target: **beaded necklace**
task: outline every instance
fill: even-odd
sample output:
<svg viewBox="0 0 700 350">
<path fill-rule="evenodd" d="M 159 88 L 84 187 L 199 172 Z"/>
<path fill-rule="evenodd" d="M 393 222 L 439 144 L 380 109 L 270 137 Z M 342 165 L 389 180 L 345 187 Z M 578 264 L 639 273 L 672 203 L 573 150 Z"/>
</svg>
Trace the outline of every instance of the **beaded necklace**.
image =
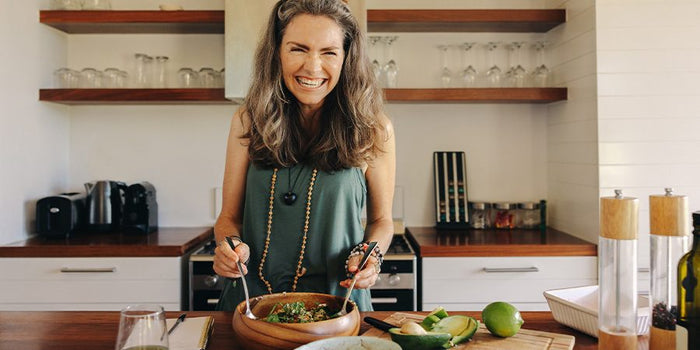
<svg viewBox="0 0 700 350">
<path fill-rule="evenodd" d="M 305 220 L 301 248 L 291 291 L 295 292 L 298 280 L 306 271 L 302 266 L 305 250 L 307 238 L 311 208 L 311 202 L 312 194 L 317 174 L 317 169 L 314 167 L 310 180 L 308 188 L 305 216 Z M 258 276 L 266 286 L 269 293 L 272 294 L 272 289 L 270 283 L 264 278 L 263 269 L 269 249 L 274 205 L 275 195 L 275 189 L 277 178 L 278 168 L 274 168 L 271 180 L 269 202 L 269 206 L 265 244 L 260 264 L 258 270 Z"/>
</svg>

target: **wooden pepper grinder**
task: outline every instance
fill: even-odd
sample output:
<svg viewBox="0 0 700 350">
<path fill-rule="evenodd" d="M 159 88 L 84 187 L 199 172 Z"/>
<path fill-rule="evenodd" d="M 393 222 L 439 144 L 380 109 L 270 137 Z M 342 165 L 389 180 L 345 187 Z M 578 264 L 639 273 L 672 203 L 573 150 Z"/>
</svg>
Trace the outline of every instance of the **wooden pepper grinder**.
<svg viewBox="0 0 700 350">
<path fill-rule="evenodd" d="M 637 343 L 636 325 L 637 317 L 637 245 L 638 223 L 638 198 L 622 197 L 622 190 L 615 190 L 616 197 L 601 197 L 600 233 L 599 244 L 599 311 L 598 320 L 599 350 L 637 350 Z"/>
<path fill-rule="evenodd" d="M 680 195 L 672 195 L 672 188 L 665 188 L 665 195 L 653 195 L 649 196 L 650 224 L 650 310 L 652 310 L 652 324 L 650 331 L 649 350 L 676 350 L 676 341 L 675 329 L 677 313 L 677 266 L 680 259 L 687 250 L 690 227 L 688 203 L 688 197 Z"/>
</svg>

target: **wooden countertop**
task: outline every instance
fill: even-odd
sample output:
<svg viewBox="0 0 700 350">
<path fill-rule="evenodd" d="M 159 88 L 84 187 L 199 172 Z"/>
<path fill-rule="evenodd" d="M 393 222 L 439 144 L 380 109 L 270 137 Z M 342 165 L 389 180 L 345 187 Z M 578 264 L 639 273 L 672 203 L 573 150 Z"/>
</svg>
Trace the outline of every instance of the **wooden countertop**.
<svg viewBox="0 0 700 350">
<path fill-rule="evenodd" d="M 544 231 L 534 230 L 438 230 L 434 227 L 409 227 L 405 230 L 408 237 L 419 249 L 418 253 L 420 257 L 460 257 L 529 256 L 597 256 L 597 245 L 572 236 L 560 231 L 548 228 Z"/>
<path fill-rule="evenodd" d="M 73 235 L 68 238 L 51 238 L 35 236 L 25 240 L 0 246 L 0 257 L 158 257 L 181 256 L 188 252 L 198 245 L 213 238 L 213 229 L 209 227 L 163 227 L 147 235 L 120 233 L 84 233 Z"/>
<path fill-rule="evenodd" d="M 66 350 L 70 349 L 113 350 L 118 330 L 119 311 L 72 311 L 14 312 L 2 311 L 0 315 L 0 350 L 34 349 L 39 350 Z M 549 312 L 522 312 L 521 314 L 525 321 L 523 328 L 573 335 L 576 339 L 574 350 L 588 350 L 597 349 L 597 340 L 589 336 L 559 324 L 554 320 Z M 231 350 L 240 349 L 236 344 L 231 326 L 232 312 L 212 312 L 198 311 L 187 313 L 189 317 L 212 315 L 215 319 L 214 331 L 208 345 L 207 350 Z M 363 313 L 362 317 L 371 316 L 381 319 L 387 319 L 393 312 L 384 311 Z M 648 336 L 639 336 L 639 349 L 647 349 Z M 480 319 L 480 312 L 449 312 L 453 314 L 465 314 Z M 167 318 L 176 318 L 180 312 L 167 312 Z M 363 322 L 360 334 L 368 330 L 370 326 Z"/>
</svg>

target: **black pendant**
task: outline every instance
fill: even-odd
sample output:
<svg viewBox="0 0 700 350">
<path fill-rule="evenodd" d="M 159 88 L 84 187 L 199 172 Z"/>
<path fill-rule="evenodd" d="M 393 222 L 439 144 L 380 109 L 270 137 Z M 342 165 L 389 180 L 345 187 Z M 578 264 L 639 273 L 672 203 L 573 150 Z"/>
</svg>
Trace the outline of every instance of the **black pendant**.
<svg viewBox="0 0 700 350">
<path fill-rule="evenodd" d="M 297 195 L 294 192 L 290 191 L 286 193 L 285 193 L 283 197 L 284 202 L 288 205 L 292 205 L 296 200 L 297 199 Z"/>
</svg>

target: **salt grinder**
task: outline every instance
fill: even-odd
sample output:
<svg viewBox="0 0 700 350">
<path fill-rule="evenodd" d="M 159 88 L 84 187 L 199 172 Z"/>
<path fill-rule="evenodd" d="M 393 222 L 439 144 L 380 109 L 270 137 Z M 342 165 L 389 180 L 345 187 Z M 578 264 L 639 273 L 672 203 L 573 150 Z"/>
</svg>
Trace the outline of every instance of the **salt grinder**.
<svg viewBox="0 0 700 350">
<path fill-rule="evenodd" d="M 672 188 L 665 188 L 665 195 L 653 195 L 649 196 L 650 226 L 650 308 L 652 312 L 652 324 L 650 331 L 649 350 L 672 350 L 676 348 L 675 335 L 677 308 L 677 266 L 680 259 L 688 249 L 688 240 L 690 227 L 688 203 L 688 197 L 680 195 L 672 195 Z"/>
<path fill-rule="evenodd" d="M 638 223 L 638 198 L 622 197 L 622 190 L 615 190 L 616 197 L 602 197 L 600 203 L 600 230 L 599 247 L 600 251 L 599 268 L 599 314 L 598 318 L 599 350 L 637 350 L 636 320 L 637 316 L 637 245 Z"/>
</svg>

